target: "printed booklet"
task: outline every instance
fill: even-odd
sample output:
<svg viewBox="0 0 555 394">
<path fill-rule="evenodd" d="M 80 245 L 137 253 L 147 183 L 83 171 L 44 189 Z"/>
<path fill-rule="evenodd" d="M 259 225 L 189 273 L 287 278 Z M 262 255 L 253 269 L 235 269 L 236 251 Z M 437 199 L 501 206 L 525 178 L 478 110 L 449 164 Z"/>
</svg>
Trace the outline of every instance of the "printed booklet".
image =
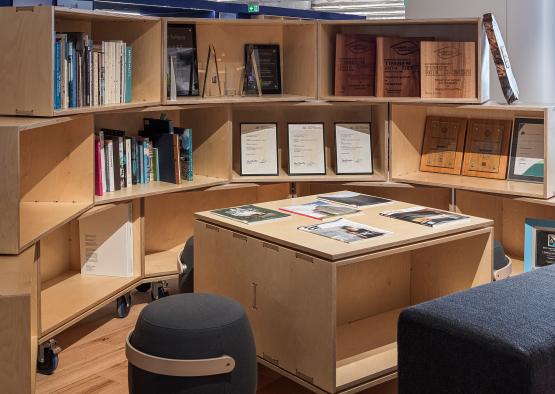
<svg viewBox="0 0 555 394">
<path fill-rule="evenodd" d="M 386 235 L 391 234 L 391 232 L 351 221 L 343 218 L 341 218 L 336 220 L 315 225 L 298 227 L 298 229 L 304 231 L 319 235 L 339 241 L 347 243 L 352 243 Z"/>
<path fill-rule="evenodd" d="M 418 206 L 394 211 L 387 211 L 380 213 L 380 215 L 393 218 L 430 227 L 434 227 L 449 224 L 451 223 L 465 221 L 470 219 L 468 216 L 447 212 L 435 209 Z"/>
<path fill-rule="evenodd" d="M 311 218 L 320 220 L 335 216 L 346 215 L 360 212 L 359 210 L 346 206 L 333 204 L 323 201 L 316 201 L 300 205 L 296 205 L 280 208 L 280 210 L 287 212 L 292 213 Z"/>
<path fill-rule="evenodd" d="M 237 207 L 219 209 L 211 211 L 211 213 L 247 224 L 251 224 L 256 223 L 288 217 L 291 216 L 290 215 L 277 211 L 264 208 L 249 204 Z"/>
<path fill-rule="evenodd" d="M 392 200 L 387 199 L 364 194 L 353 192 L 348 191 L 344 192 L 339 192 L 337 193 L 319 196 L 318 199 L 329 202 L 334 203 L 345 205 L 356 208 L 379 205 L 382 204 L 392 203 Z"/>
</svg>

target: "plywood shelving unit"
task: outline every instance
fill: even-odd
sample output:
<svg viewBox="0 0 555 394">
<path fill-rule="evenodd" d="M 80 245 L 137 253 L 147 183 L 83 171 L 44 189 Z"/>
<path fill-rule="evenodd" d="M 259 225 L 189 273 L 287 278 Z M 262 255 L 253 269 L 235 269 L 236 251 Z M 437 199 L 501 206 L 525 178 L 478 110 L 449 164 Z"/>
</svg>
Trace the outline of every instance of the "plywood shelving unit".
<svg viewBox="0 0 555 394">
<path fill-rule="evenodd" d="M 162 70 L 161 66 L 162 46 L 162 22 L 159 18 L 119 14 L 106 12 L 76 10 L 56 7 L 37 6 L 35 7 L 1 7 L 0 12 L 0 27 L 1 36 L 0 49 L 4 55 L 0 61 L 0 83 L 3 87 L 4 94 L 0 98 L 0 113 L 6 115 L 43 116 L 53 116 L 121 109 L 125 108 L 157 105 L 161 103 Z M 132 47 L 132 68 L 133 94 L 132 103 L 54 110 L 54 32 L 86 32 L 94 41 L 113 40 L 122 40 Z"/>
<path fill-rule="evenodd" d="M 267 106 L 236 105 L 232 107 L 233 131 L 233 163 L 232 182 L 277 182 L 342 181 L 386 181 L 388 172 L 387 155 L 387 138 L 388 132 L 387 105 L 343 104 L 339 103 L 335 104 L 313 102 L 298 104 L 275 104 Z M 279 176 L 240 176 L 240 123 L 277 123 L 278 129 L 278 156 Z M 325 145 L 326 175 L 293 176 L 288 174 L 288 146 L 287 127 L 288 123 L 310 123 L 313 122 L 324 122 Z M 336 175 L 334 123 L 344 123 L 371 122 L 372 138 L 373 175 Z"/>
<path fill-rule="evenodd" d="M 487 192 L 536 198 L 549 198 L 555 195 L 555 162 L 553 155 L 555 148 L 555 132 L 552 118 L 554 113 L 553 108 L 545 106 L 521 105 L 499 105 L 491 103 L 480 106 L 418 105 L 392 104 L 391 108 L 390 129 L 390 176 L 393 181 Z M 545 168 L 543 183 L 535 183 L 474 177 L 426 172 L 420 171 L 421 153 L 426 120 L 426 116 L 443 116 L 458 117 L 470 119 L 505 119 L 512 120 L 516 117 L 523 117 L 540 118 L 544 120 L 545 136 L 544 146 Z"/>
<path fill-rule="evenodd" d="M 316 22 L 299 20 L 267 20 L 263 19 L 241 20 L 218 20 L 200 19 L 166 18 L 164 22 L 164 52 L 163 57 L 164 67 L 167 71 L 167 25 L 194 24 L 196 28 L 200 96 L 180 97 L 171 101 L 167 96 L 167 74 L 164 70 L 163 98 L 167 104 L 212 104 L 253 102 L 264 103 L 302 101 L 316 98 L 317 94 L 316 34 L 317 36 Z M 280 48 L 282 94 L 266 94 L 262 96 L 241 96 L 242 75 L 244 71 L 244 44 L 278 44 Z M 218 61 L 218 68 L 223 94 L 226 78 L 226 68 L 234 74 L 229 80 L 233 80 L 237 95 L 225 97 L 202 97 L 202 89 L 210 43 L 214 46 Z"/>
<path fill-rule="evenodd" d="M 332 101 L 398 102 L 455 103 L 467 103 L 478 104 L 489 100 L 489 55 L 486 37 L 482 27 L 481 18 L 453 19 L 392 20 L 325 21 L 320 21 L 318 25 L 319 33 L 318 54 L 319 74 L 318 83 L 319 99 Z M 454 41 L 467 41 L 475 43 L 476 53 L 476 87 L 477 97 L 465 99 L 426 99 L 418 97 L 412 97 L 334 96 L 335 41 L 337 33 L 354 34 L 369 34 L 377 36 L 428 38 L 435 40 Z"/>
</svg>

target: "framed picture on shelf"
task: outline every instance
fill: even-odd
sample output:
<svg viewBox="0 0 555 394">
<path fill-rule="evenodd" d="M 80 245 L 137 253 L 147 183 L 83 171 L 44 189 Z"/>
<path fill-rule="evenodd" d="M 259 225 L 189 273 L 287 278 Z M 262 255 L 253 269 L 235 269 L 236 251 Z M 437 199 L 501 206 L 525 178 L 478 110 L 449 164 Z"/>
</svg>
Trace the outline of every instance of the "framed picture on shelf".
<svg viewBox="0 0 555 394">
<path fill-rule="evenodd" d="M 288 123 L 288 167 L 290 175 L 326 175 L 325 154 L 324 123 Z"/>
<path fill-rule="evenodd" d="M 544 120 L 539 118 L 515 118 L 513 127 L 508 176 L 508 180 L 515 180 L 539 183 L 543 183 L 544 179 Z"/>
<path fill-rule="evenodd" d="M 365 123 L 334 123 L 335 146 L 336 160 L 336 174 L 340 175 L 373 174 L 372 155 L 371 123 L 367 122 Z"/>
<path fill-rule="evenodd" d="M 278 44 L 245 44 L 244 50 L 245 52 L 245 90 L 246 94 L 282 94 L 281 77 L 280 48 Z"/>
<path fill-rule="evenodd" d="M 182 25 L 168 25 L 167 30 L 167 62 L 168 88 L 167 95 L 172 101 L 181 96 L 199 96 L 199 90 L 196 41 L 196 30 L 195 25 Z"/>
<path fill-rule="evenodd" d="M 277 123 L 240 123 L 240 176 L 277 176 L 279 173 L 278 160 L 278 146 Z"/>
<path fill-rule="evenodd" d="M 555 221 L 553 220 L 525 218 L 524 251 L 524 271 L 528 272 L 541 267 L 549 266 L 555 264 Z"/>
</svg>

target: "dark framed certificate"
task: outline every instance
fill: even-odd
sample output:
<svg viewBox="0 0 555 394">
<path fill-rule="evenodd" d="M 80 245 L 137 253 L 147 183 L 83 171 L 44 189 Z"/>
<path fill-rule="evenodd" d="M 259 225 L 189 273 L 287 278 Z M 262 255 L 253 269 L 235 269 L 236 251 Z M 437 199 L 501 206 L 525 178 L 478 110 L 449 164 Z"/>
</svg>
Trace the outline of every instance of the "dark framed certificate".
<svg viewBox="0 0 555 394">
<path fill-rule="evenodd" d="M 245 83 L 245 90 L 247 94 L 259 94 L 258 83 L 260 83 L 260 90 L 262 94 L 282 94 L 281 79 L 281 74 L 280 51 L 279 45 L 275 44 L 245 44 L 245 68 L 246 72 Z"/>
<path fill-rule="evenodd" d="M 278 164 L 277 123 L 241 123 L 240 126 L 240 175 L 254 175 L 277 176 L 279 172 Z"/>
<path fill-rule="evenodd" d="M 551 220 L 525 218 L 525 234 L 524 257 L 524 270 L 527 272 L 537 268 L 553 265 L 555 264 L 555 221 Z"/>
<path fill-rule="evenodd" d="M 513 180 L 541 183 L 544 181 L 544 139 L 545 135 L 544 124 L 544 120 L 539 118 L 515 118 L 513 128 L 508 179 Z"/>
<path fill-rule="evenodd" d="M 288 167 L 290 175 L 326 175 L 325 154 L 324 123 L 288 123 Z"/>
<path fill-rule="evenodd" d="M 171 99 L 181 96 L 199 96 L 199 82 L 197 60 L 196 33 L 195 25 L 169 24 L 167 28 L 167 68 L 166 72 L 168 77 L 167 96 Z"/>
<path fill-rule="evenodd" d="M 335 123 L 335 142 L 336 164 L 336 174 L 341 175 L 368 174 L 373 174 L 372 155 L 371 123 Z"/>
<path fill-rule="evenodd" d="M 488 178 L 495 179 L 506 179 L 511 132 L 512 120 L 482 119 L 471 119 L 468 124 L 462 170 L 462 175 Z"/>
</svg>

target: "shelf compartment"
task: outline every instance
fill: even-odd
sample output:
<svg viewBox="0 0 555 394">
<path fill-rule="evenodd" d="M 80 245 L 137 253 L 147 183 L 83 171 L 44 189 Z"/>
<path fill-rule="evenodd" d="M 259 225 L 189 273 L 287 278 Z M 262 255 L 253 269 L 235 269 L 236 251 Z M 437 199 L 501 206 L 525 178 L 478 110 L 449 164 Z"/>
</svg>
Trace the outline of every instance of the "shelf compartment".
<svg viewBox="0 0 555 394">
<path fill-rule="evenodd" d="M 180 184 L 161 182 L 153 182 L 145 184 L 138 184 L 112 192 L 108 192 L 101 196 L 95 196 L 95 205 L 181 191 L 196 190 L 224 184 L 230 180 L 231 148 L 231 138 L 229 130 L 229 109 L 225 106 L 212 106 L 190 107 L 168 106 L 149 109 L 133 110 L 117 113 L 95 114 L 95 129 L 100 130 L 104 128 L 123 130 L 130 136 L 136 136 L 143 127 L 143 118 L 159 118 L 163 114 L 173 121 L 174 126 L 192 128 L 193 132 L 193 166 L 194 174 L 193 181 L 184 181 Z"/>
<path fill-rule="evenodd" d="M 388 133 L 387 112 L 387 105 L 382 105 L 327 103 L 304 103 L 300 104 L 277 104 L 272 106 L 240 105 L 232 106 L 233 148 L 233 161 L 232 182 L 306 182 L 339 181 L 350 182 L 359 181 L 386 181 L 388 168 L 387 159 L 387 137 Z M 277 123 L 278 129 L 278 160 L 279 176 L 240 176 L 240 123 L 264 123 Z M 288 159 L 287 123 L 304 123 L 324 122 L 326 175 L 291 176 L 287 173 Z M 335 171 L 335 151 L 334 122 L 371 122 L 373 166 L 374 173 L 370 175 L 363 174 L 357 175 L 338 175 Z"/>
<path fill-rule="evenodd" d="M 94 163 L 91 151 L 93 144 L 93 131 L 92 116 L 82 116 L 50 119 L 4 118 L 0 124 L 0 145 L 2 149 L 1 155 L 4 172 L 0 180 L 0 188 L 3 192 L 2 207 L 2 219 L 0 223 L 0 254 L 17 254 L 51 230 L 71 220 L 92 205 L 94 192 L 92 183 Z"/>
<path fill-rule="evenodd" d="M 318 52 L 319 74 L 319 99 L 333 101 L 363 101 L 371 103 L 380 102 L 445 103 L 483 103 L 489 99 L 489 57 L 487 40 L 483 30 L 481 18 L 453 19 L 389 20 L 331 21 L 319 21 L 319 48 Z M 381 36 L 431 38 L 435 40 L 456 41 L 471 41 L 476 43 L 476 86 L 477 98 L 459 99 L 426 99 L 418 97 L 375 97 L 334 96 L 335 47 L 336 33 L 357 34 L 370 34 L 374 36 Z"/>
<path fill-rule="evenodd" d="M 217 54 L 219 74 L 223 92 L 225 85 L 225 65 L 235 73 L 233 78 L 237 95 L 220 97 L 179 97 L 175 100 L 170 100 L 167 96 L 167 72 L 164 73 L 163 95 L 167 104 L 193 104 L 259 102 L 300 101 L 317 98 L 317 75 L 316 49 L 317 35 L 316 22 L 303 20 L 266 20 L 262 19 L 244 20 L 221 20 L 164 18 L 164 51 L 163 58 L 164 70 L 167 70 L 167 25 L 194 24 L 196 29 L 197 52 L 200 94 L 202 95 L 203 84 L 209 45 L 213 44 Z M 261 96 L 240 96 L 242 76 L 244 68 L 244 44 L 278 44 L 280 48 L 282 94 L 269 94 Z M 304 66 L 299 68 L 299 63 Z"/>
<path fill-rule="evenodd" d="M 552 120 L 553 108 L 549 107 L 520 105 L 511 106 L 489 103 L 481 106 L 465 105 L 461 106 L 451 105 L 423 105 L 393 104 L 391 108 L 390 131 L 390 176 L 392 181 L 404 182 L 425 185 L 446 187 L 503 194 L 539 198 L 551 198 L 555 193 L 555 161 L 552 154 L 555 141 Z M 426 120 L 427 116 L 439 116 L 458 117 L 470 119 L 505 119 L 512 120 L 516 117 L 527 117 L 544 119 L 545 139 L 545 166 L 543 183 L 534 183 L 444 174 L 420 171 L 421 153 Z"/>
<path fill-rule="evenodd" d="M 162 23 L 160 18 L 119 14 L 107 12 L 75 10 L 46 6 L 34 6 L 32 7 L 5 7 L 0 10 L 0 23 L 3 40 L 0 44 L 0 48 L 5 55 L 0 61 L 0 69 L 5 70 L 0 77 L 0 83 L 4 88 L 5 95 L 0 98 L 0 113 L 6 115 L 53 116 L 112 110 L 120 108 L 161 104 L 162 72 L 160 58 L 162 54 Z M 94 41 L 111 40 L 122 40 L 133 47 L 132 61 L 133 99 L 130 104 L 112 104 L 96 107 L 84 107 L 55 110 L 53 98 L 54 94 L 54 32 L 86 32 Z"/>
<path fill-rule="evenodd" d="M 140 201 L 134 201 L 132 207 L 134 269 L 132 277 L 120 277 L 85 275 L 81 274 L 78 220 L 73 220 L 49 234 L 40 241 L 39 276 L 39 298 L 40 336 L 41 340 L 51 336 L 69 324 L 72 324 L 85 317 L 101 306 L 106 304 L 128 289 L 141 278 L 142 257 L 141 252 L 141 222 Z M 93 208 L 83 215 L 92 215 L 111 208 L 107 205 L 101 207 Z"/>
</svg>

